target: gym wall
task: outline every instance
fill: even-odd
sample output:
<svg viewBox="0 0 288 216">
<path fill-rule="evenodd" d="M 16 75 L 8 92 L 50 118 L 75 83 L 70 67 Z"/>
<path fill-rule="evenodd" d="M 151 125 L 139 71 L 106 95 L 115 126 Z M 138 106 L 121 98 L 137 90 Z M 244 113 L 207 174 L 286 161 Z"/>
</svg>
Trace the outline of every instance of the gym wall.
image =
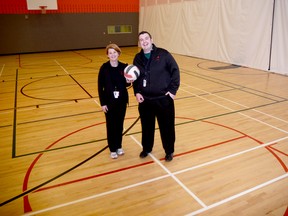
<svg viewBox="0 0 288 216">
<path fill-rule="evenodd" d="M 217 0 L 140 0 L 139 25 L 139 30 L 146 29 L 152 34 L 155 44 L 160 47 L 164 47 L 173 53 L 234 64 L 257 69 L 288 75 L 288 0 Z"/>
<path fill-rule="evenodd" d="M 58 10 L 47 10 L 46 14 L 42 14 L 40 10 L 28 10 L 26 0 L 0 0 L 0 55 L 10 54 L 68 50 L 98 48 L 106 47 L 108 43 L 116 43 L 120 46 L 136 46 L 138 41 L 139 7 L 139 0 L 111 0 L 107 1 L 99 0 L 58 0 Z M 132 27 L 132 33 L 108 34 L 107 29 L 108 25 L 128 25 Z"/>
</svg>

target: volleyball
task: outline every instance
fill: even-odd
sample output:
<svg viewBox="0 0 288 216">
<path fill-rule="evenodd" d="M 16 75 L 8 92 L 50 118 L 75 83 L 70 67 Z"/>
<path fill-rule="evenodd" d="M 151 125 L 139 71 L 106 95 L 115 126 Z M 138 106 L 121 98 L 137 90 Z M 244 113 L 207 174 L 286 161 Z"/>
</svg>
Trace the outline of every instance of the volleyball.
<svg viewBox="0 0 288 216">
<path fill-rule="evenodd" d="M 124 70 L 124 76 L 127 80 L 131 81 L 135 81 L 140 75 L 140 71 L 137 66 L 136 66 L 132 64 L 128 65 Z"/>
</svg>

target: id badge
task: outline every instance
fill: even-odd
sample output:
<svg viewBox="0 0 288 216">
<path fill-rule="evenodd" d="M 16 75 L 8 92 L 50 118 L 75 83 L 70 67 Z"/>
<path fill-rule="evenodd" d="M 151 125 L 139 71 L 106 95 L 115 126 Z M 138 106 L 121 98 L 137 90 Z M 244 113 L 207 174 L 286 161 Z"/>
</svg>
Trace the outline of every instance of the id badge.
<svg viewBox="0 0 288 216">
<path fill-rule="evenodd" d="M 147 82 L 145 78 L 143 81 L 143 87 L 146 87 Z"/>
<path fill-rule="evenodd" d="M 116 100 L 119 96 L 119 91 L 114 91 L 113 94 L 114 94 L 114 98 L 116 98 Z"/>
</svg>

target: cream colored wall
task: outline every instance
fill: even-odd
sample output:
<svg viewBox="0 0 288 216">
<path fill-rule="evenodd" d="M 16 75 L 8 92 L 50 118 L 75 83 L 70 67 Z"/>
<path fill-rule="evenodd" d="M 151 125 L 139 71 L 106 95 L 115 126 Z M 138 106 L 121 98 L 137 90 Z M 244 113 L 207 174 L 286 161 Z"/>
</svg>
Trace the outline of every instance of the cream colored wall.
<svg viewBox="0 0 288 216">
<path fill-rule="evenodd" d="M 139 29 L 150 31 L 154 39 L 155 44 L 165 48 L 174 53 L 202 58 L 234 64 L 288 75 L 288 18 L 287 14 L 288 8 L 287 0 L 279 0 L 275 1 L 275 13 L 273 25 L 273 39 L 271 44 L 271 38 L 274 0 L 237 0 L 233 1 L 217 0 L 157 0 L 153 1 L 149 0 L 140 0 L 140 7 Z"/>
</svg>

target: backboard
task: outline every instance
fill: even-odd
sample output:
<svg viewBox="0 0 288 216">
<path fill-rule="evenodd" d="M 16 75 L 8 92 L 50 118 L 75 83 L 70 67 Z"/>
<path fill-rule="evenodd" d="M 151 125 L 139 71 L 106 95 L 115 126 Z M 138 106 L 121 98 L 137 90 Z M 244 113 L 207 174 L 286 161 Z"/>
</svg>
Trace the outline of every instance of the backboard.
<svg viewBox="0 0 288 216">
<path fill-rule="evenodd" d="M 58 10 L 57 0 L 27 0 L 27 6 L 28 10 L 42 10 L 44 6 L 45 8 L 45 10 Z"/>
</svg>

